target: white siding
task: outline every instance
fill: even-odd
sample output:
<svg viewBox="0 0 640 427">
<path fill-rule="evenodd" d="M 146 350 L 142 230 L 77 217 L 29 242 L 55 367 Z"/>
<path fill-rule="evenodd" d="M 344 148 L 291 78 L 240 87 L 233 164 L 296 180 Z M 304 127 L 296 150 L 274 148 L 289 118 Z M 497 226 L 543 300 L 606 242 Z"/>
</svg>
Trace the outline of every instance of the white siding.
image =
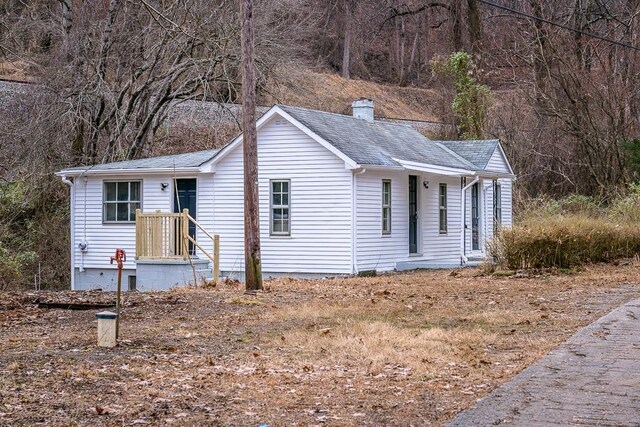
<svg viewBox="0 0 640 427">
<path fill-rule="evenodd" d="M 483 180 L 483 195 L 485 198 L 485 207 L 484 209 L 485 221 L 483 229 L 485 237 L 486 242 L 493 238 L 494 221 L 493 208 L 493 201 L 494 197 L 493 192 L 493 180 Z"/>
<path fill-rule="evenodd" d="M 498 179 L 501 185 L 502 197 L 502 225 L 506 227 L 511 227 L 513 222 L 512 219 L 512 179 L 508 178 Z M 488 171 L 492 171 L 504 173 L 511 173 L 508 163 L 500 147 L 497 147 L 489 161 L 486 168 Z M 487 198 L 487 219 L 491 221 L 487 225 L 488 236 L 493 236 L 493 188 L 490 180 L 488 182 L 489 187 L 486 192 Z"/>
<path fill-rule="evenodd" d="M 359 270 L 370 270 L 385 271 L 394 269 L 397 262 L 415 259 L 445 262 L 458 262 L 460 258 L 460 179 L 402 171 L 394 172 L 368 171 L 361 175 L 356 175 L 357 199 L 357 266 Z M 408 192 L 408 176 L 414 174 L 418 175 L 419 230 L 418 245 L 422 249 L 420 254 L 409 255 Z M 392 179 L 392 235 L 382 235 L 381 213 L 382 179 Z M 448 229 L 447 234 L 439 234 L 439 183 L 447 183 Z M 422 183 L 429 180 L 429 188 L 425 189 Z"/>
<path fill-rule="evenodd" d="M 501 186 L 501 200 L 502 216 L 501 218 L 503 227 L 512 227 L 512 180 L 507 178 L 497 180 Z M 493 205 L 494 194 L 493 193 L 493 180 L 484 180 L 485 212 L 486 218 L 484 230 L 485 232 L 486 241 L 492 239 L 494 234 L 493 229 L 494 224 Z"/>
<path fill-rule="evenodd" d="M 461 236 L 460 232 L 461 222 L 461 210 L 460 199 L 461 195 L 460 178 L 456 178 L 432 175 L 423 178 L 429 181 L 429 189 L 421 188 L 423 199 L 422 207 L 423 211 L 423 239 L 424 257 L 430 260 L 460 262 L 460 248 Z M 439 234 L 439 183 L 447 183 L 447 206 L 448 228 L 446 234 Z"/>
<path fill-rule="evenodd" d="M 200 174 L 197 179 L 197 205 L 196 220 L 209 234 L 213 235 L 214 225 L 214 193 L 213 189 L 214 183 L 214 176 L 211 174 Z M 197 228 L 196 240 L 209 254 L 213 255 L 213 244 L 212 240 Z M 200 253 L 201 251 L 197 249 L 196 254 L 199 258 L 210 259 L 205 255 Z"/>
<path fill-rule="evenodd" d="M 356 222 L 357 226 L 356 241 L 357 265 L 359 271 L 368 270 L 386 271 L 394 269 L 396 261 L 408 259 L 408 175 L 405 171 L 389 172 L 367 172 L 356 176 L 357 201 L 356 212 L 357 218 Z M 392 187 L 391 234 L 382 236 L 382 179 L 390 179 Z"/>
<path fill-rule="evenodd" d="M 511 173 L 507 162 L 505 158 L 502 153 L 501 147 L 496 147 L 496 148 L 485 169 L 489 171 L 492 171 L 506 173 Z"/>
<path fill-rule="evenodd" d="M 127 254 L 127 261 L 124 268 L 135 268 L 135 223 L 107 224 L 102 223 L 102 206 L 103 182 L 111 180 L 127 181 L 132 180 L 142 180 L 142 212 L 154 212 L 158 210 L 169 213 L 173 208 L 173 177 L 158 175 L 150 175 L 138 176 L 128 175 L 115 178 L 107 177 L 87 177 L 86 184 L 83 178 L 76 179 L 75 240 L 76 246 L 74 250 L 76 269 L 82 265 L 82 255 L 77 246 L 82 241 L 88 241 L 88 250 L 84 255 L 84 268 L 116 268 L 110 265 L 110 257 L 113 256 L 116 248 L 123 248 Z M 198 176 L 197 221 L 210 233 L 213 229 L 213 176 L 209 174 Z M 212 241 L 199 232 L 197 238 L 206 249 L 212 251 Z M 170 183 L 169 187 L 162 192 L 160 183 Z M 193 178 L 193 176 L 179 176 L 179 178 Z M 204 257 L 198 251 L 197 255 Z"/>
<path fill-rule="evenodd" d="M 88 244 L 88 250 L 84 255 L 84 268 L 116 268 L 110 265 L 110 257 L 114 255 L 116 248 L 123 248 L 127 254 L 127 261 L 124 268 L 135 268 L 135 223 L 111 224 L 102 224 L 103 182 L 107 180 L 142 180 L 142 210 L 148 212 L 152 212 L 158 209 L 165 211 L 171 210 L 171 190 L 161 191 L 161 182 L 170 182 L 166 177 L 158 176 L 148 176 L 144 177 L 127 175 L 115 178 L 93 177 L 87 177 L 86 184 L 83 177 L 76 180 L 75 240 L 75 265 L 78 269 L 82 263 L 82 254 L 76 245 L 85 240 Z"/>
<path fill-rule="evenodd" d="M 502 207 L 502 225 L 505 227 L 512 227 L 513 223 L 513 209 L 512 205 L 513 193 L 513 183 L 512 179 L 504 178 L 499 180 L 501 185 Z"/>
<path fill-rule="evenodd" d="M 351 188 L 352 172 L 345 169 L 344 162 L 288 122 L 276 116 L 258 131 L 258 152 L 261 238 L 263 273 L 267 276 L 271 273 L 352 273 L 351 249 Z M 214 187 L 214 200 L 215 232 L 221 236 L 221 270 L 229 272 L 243 271 L 244 262 L 243 247 L 243 178 L 242 147 L 238 146 L 215 166 Z M 291 181 L 291 236 L 269 236 L 269 187 L 271 179 L 286 179 Z"/>
<path fill-rule="evenodd" d="M 466 191 L 466 204 L 465 208 L 466 212 L 465 221 L 466 225 L 465 232 L 465 252 L 467 256 L 479 256 L 483 254 L 485 250 L 485 244 L 487 236 L 487 232 L 488 228 L 492 227 L 492 205 L 487 203 L 493 203 L 488 199 L 490 190 L 486 187 L 491 185 L 491 180 L 481 180 L 478 183 L 479 223 L 479 249 L 474 251 L 472 248 L 472 199 L 471 201 L 472 190 L 470 186 Z M 467 183 L 471 183 L 471 178 L 467 178 Z"/>
</svg>

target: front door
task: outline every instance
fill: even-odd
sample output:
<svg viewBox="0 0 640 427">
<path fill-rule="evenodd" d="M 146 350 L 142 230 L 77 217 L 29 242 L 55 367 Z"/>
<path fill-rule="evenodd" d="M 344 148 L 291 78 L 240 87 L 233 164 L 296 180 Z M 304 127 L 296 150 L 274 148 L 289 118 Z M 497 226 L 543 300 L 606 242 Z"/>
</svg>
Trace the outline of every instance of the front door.
<svg viewBox="0 0 640 427">
<path fill-rule="evenodd" d="M 197 214 L 196 210 L 197 204 L 196 202 L 197 198 L 197 179 L 175 179 L 174 202 L 174 213 L 180 213 L 185 209 L 189 209 L 189 214 L 192 218 L 197 219 Z M 196 226 L 191 221 L 189 224 L 189 234 L 194 240 L 196 237 Z M 195 246 L 190 242 L 189 247 L 189 251 L 191 255 L 195 254 Z"/>
<path fill-rule="evenodd" d="M 477 183 L 472 186 L 471 191 L 471 211 L 472 233 L 472 250 L 479 250 L 479 188 L 479 184 Z"/>
<path fill-rule="evenodd" d="M 409 175 L 409 213 L 409 253 L 414 254 L 418 253 L 418 205 L 417 182 L 417 176 Z"/>
</svg>

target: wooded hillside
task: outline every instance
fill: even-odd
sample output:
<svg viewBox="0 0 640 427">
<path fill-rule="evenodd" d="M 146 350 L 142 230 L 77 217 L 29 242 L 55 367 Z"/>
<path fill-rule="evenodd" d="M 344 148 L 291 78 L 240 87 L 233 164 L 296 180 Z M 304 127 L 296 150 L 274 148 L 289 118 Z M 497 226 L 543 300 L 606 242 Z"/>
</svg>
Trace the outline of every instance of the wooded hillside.
<svg viewBox="0 0 640 427">
<path fill-rule="evenodd" d="M 459 130 L 430 136 L 457 138 L 464 132 L 465 114 L 480 114 L 479 137 L 502 139 L 518 178 L 518 199 L 545 194 L 558 196 L 577 193 L 608 198 L 623 191 L 640 176 L 640 152 L 638 121 L 640 81 L 640 0 L 441 0 L 263 0 L 256 5 L 256 50 L 258 65 L 259 104 L 282 102 L 346 113 L 353 97 L 373 97 L 379 115 L 457 125 Z M 66 282 L 67 190 L 51 174 L 65 166 L 96 163 L 219 146 L 238 130 L 234 123 L 212 120 L 211 126 L 167 126 L 167 119 L 176 103 L 187 101 L 236 102 L 240 93 L 238 4 L 234 1 L 185 0 L 179 3 L 154 0 L 1 0 L 0 5 L 0 77 L 34 83 L 17 93 L 0 97 L 0 259 L 0 283 L 29 283 L 40 264 L 43 282 L 54 285 Z M 473 106 L 479 103 L 467 90 L 488 87 L 487 112 L 456 108 L 463 100 Z M 453 53 L 467 51 L 471 60 L 455 73 L 442 71 Z"/>
</svg>

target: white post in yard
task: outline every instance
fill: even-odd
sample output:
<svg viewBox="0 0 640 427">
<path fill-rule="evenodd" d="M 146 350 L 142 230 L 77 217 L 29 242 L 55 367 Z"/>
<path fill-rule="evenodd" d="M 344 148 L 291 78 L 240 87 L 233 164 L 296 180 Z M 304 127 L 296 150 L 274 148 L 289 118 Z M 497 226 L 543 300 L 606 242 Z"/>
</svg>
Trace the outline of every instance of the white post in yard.
<svg viewBox="0 0 640 427">
<path fill-rule="evenodd" d="M 98 319 L 98 326 L 97 330 L 98 336 L 98 347 L 106 347 L 111 348 L 116 346 L 116 324 L 117 314 L 109 311 L 105 311 L 96 314 L 96 318 Z"/>
</svg>

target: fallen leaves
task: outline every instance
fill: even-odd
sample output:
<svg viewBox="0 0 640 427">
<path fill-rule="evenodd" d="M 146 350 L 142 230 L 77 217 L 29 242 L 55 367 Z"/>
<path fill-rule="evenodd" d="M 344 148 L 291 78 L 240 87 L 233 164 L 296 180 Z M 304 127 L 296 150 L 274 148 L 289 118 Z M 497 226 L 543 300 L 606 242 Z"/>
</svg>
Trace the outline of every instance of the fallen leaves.
<svg viewBox="0 0 640 427">
<path fill-rule="evenodd" d="M 269 282 L 270 291 L 247 297 L 238 283 L 225 283 L 209 289 L 184 289 L 170 292 L 125 294 L 120 345 L 108 351 L 95 348 L 96 323 L 93 312 L 39 309 L 32 303 L 40 293 L 0 294 L 0 424 L 7 425 L 214 425 L 409 425 L 442 424 L 453 415 L 510 378 L 580 326 L 639 292 L 630 278 L 639 277 L 639 268 L 601 266 L 569 276 L 545 274 L 522 277 L 475 277 L 475 270 L 427 271 L 370 277 L 311 280 L 280 278 Z M 113 298 L 113 293 L 56 294 L 62 300 L 82 299 L 88 302 Z"/>
</svg>

